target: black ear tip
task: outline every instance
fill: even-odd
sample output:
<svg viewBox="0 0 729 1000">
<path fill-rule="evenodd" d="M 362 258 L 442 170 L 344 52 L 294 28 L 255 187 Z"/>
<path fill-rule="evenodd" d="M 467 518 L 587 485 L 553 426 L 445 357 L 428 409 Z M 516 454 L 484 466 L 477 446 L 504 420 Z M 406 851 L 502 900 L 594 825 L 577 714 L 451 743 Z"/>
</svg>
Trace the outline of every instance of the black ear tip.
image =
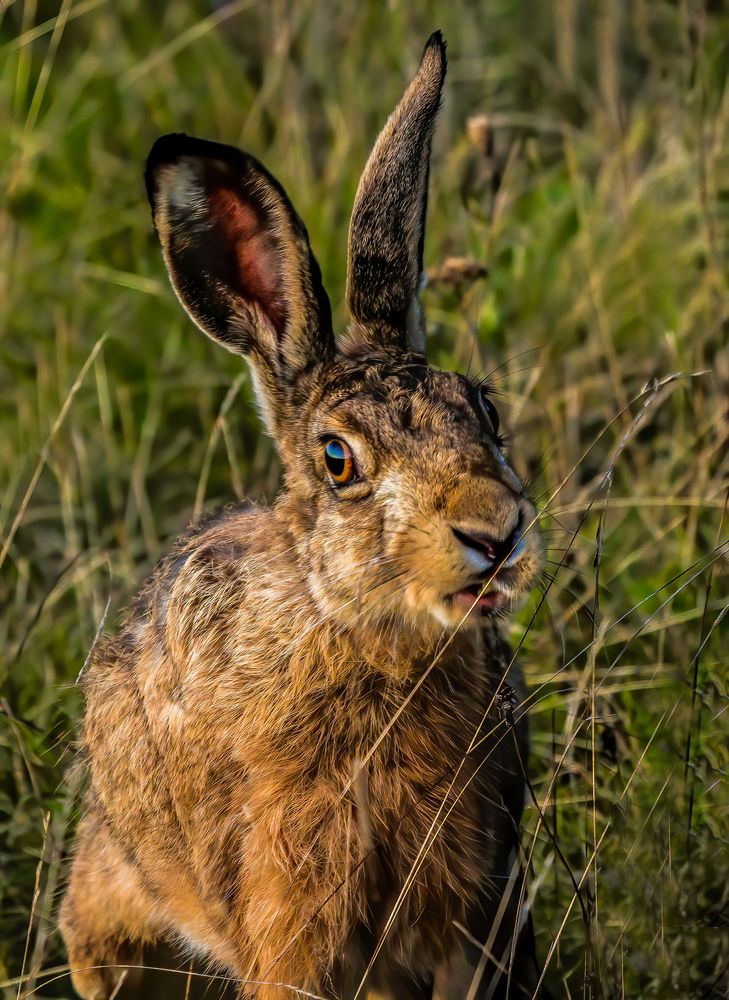
<svg viewBox="0 0 729 1000">
<path fill-rule="evenodd" d="M 145 180 L 147 193 L 154 212 L 155 207 L 156 185 L 155 181 L 158 169 L 163 166 L 175 164 L 184 157 L 194 157 L 204 160 L 214 160 L 227 165 L 238 172 L 244 171 L 251 162 L 259 171 L 265 172 L 263 167 L 252 157 L 234 147 L 180 133 L 171 133 L 157 139 L 148 156 L 145 171 Z"/>
<path fill-rule="evenodd" d="M 425 45 L 423 55 L 424 56 L 432 49 L 436 49 L 445 68 L 447 60 L 446 55 L 446 43 L 441 30 L 437 28 L 429 37 Z"/>
<path fill-rule="evenodd" d="M 155 142 L 147 158 L 145 170 L 145 183 L 148 197 L 154 211 L 155 186 L 154 177 L 157 168 L 162 164 L 174 162 L 187 152 L 190 152 L 190 146 L 193 141 L 186 133 L 171 133 L 158 138 Z"/>
<path fill-rule="evenodd" d="M 172 133 L 160 137 L 156 140 L 148 156 L 147 165 L 152 168 L 162 161 L 168 161 L 176 159 L 189 149 L 194 140 L 185 133 Z"/>
</svg>

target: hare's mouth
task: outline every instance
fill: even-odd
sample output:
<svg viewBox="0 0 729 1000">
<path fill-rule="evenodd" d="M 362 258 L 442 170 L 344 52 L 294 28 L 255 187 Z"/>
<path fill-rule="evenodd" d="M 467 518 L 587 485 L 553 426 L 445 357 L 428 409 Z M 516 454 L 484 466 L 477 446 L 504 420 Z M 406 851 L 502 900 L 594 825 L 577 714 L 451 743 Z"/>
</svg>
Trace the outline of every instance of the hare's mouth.
<svg viewBox="0 0 729 1000">
<path fill-rule="evenodd" d="M 499 590 L 490 588 L 484 592 L 483 584 L 477 583 L 467 587 L 460 591 L 448 596 L 447 600 L 455 608 L 464 613 L 472 613 L 484 616 L 495 613 L 505 606 L 508 600 L 507 595 Z"/>
<path fill-rule="evenodd" d="M 513 569 L 504 566 L 496 575 L 488 572 L 483 575 L 480 580 L 475 581 L 459 591 L 448 596 L 445 600 L 456 609 L 464 613 L 471 613 L 482 616 L 494 614 L 501 610 L 508 604 L 513 592 L 515 583 Z"/>
</svg>

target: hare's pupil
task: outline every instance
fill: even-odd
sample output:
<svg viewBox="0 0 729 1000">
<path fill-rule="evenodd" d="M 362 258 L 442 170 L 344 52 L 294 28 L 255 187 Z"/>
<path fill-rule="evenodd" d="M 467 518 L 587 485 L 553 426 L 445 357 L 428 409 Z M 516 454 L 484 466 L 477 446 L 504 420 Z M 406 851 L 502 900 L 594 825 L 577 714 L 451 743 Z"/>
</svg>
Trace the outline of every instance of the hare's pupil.
<svg viewBox="0 0 729 1000">
<path fill-rule="evenodd" d="M 335 477 L 343 475 L 346 465 L 346 455 L 343 443 L 335 439 L 328 442 L 325 449 L 325 458 L 327 467 L 330 473 Z"/>
</svg>

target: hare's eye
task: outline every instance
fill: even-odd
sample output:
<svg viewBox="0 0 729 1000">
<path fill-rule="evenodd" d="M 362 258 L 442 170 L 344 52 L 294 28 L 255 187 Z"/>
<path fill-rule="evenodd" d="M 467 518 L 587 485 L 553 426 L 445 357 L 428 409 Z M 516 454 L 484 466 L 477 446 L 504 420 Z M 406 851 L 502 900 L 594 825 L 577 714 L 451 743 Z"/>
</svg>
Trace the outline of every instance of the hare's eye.
<svg viewBox="0 0 729 1000">
<path fill-rule="evenodd" d="M 499 416 L 497 410 L 487 393 L 486 387 L 482 387 L 479 391 L 479 398 L 482 411 L 491 425 L 494 434 L 498 439 L 498 434 L 500 423 Z"/>
<path fill-rule="evenodd" d="M 331 479 L 336 485 L 345 485 L 355 480 L 355 471 L 353 455 L 348 445 L 338 438 L 332 438 L 325 443 L 324 456 L 325 464 Z"/>
</svg>

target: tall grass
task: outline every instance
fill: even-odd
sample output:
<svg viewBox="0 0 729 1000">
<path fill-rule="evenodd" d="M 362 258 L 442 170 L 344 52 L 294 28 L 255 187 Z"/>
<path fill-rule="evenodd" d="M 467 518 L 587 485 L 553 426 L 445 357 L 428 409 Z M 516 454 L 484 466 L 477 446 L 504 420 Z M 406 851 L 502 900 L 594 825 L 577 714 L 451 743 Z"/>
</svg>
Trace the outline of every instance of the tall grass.
<svg viewBox="0 0 729 1000">
<path fill-rule="evenodd" d="M 543 587 L 510 628 L 529 682 L 533 753 L 523 844 L 541 962 L 558 997 L 719 997 L 729 996 L 727 619 L 727 247 L 729 188 L 729 10 L 721 3 L 617 2 L 355 3 L 236 0 L 221 5 L 200 0 L 155 5 L 123 0 L 13 0 L 0 5 L 0 173 L 3 193 L 0 240 L 0 976 L 3 995 L 71 996 L 54 919 L 79 803 L 73 739 L 81 707 L 75 680 L 100 628 L 110 628 L 148 570 L 194 513 L 251 495 L 271 497 L 279 480 L 273 445 L 260 434 L 241 364 L 197 335 L 172 298 L 153 236 L 140 173 L 155 136 L 179 129 L 237 144 L 258 154 L 286 184 L 309 228 L 341 324 L 347 216 L 368 149 L 434 26 L 442 27 L 450 45 L 446 100 L 435 145 L 426 255 L 433 279 L 424 296 L 436 363 L 493 372 L 510 429 L 512 459 L 539 498 L 550 559 Z M 444 260 L 468 257 L 488 274 L 448 282 Z"/>
</svg>

